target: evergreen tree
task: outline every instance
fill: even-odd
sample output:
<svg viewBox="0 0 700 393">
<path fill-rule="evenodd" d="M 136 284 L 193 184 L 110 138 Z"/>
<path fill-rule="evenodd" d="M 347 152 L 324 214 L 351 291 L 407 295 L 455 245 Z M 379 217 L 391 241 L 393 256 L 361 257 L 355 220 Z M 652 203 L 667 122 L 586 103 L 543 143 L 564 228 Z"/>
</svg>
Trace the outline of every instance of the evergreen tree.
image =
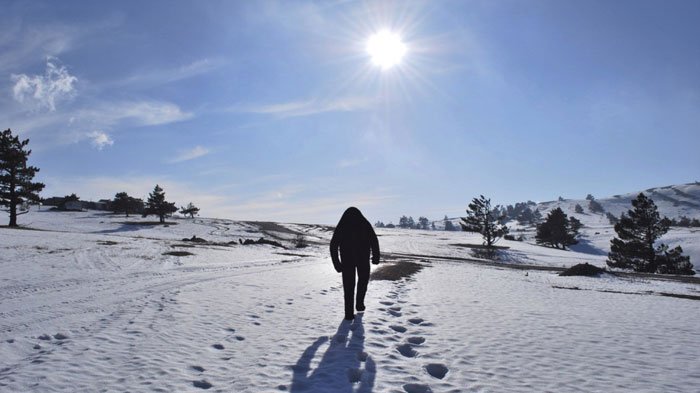
<svg viewBox="0 0 700 393">
<path fill-rule="evenodd" d="M 197 207 L 191 202 L 185 207 L 181 207 L 179 212 L 185 216 L 189 214 L 192 219 L 196 214 L 197 216 L 200 209 Z"/>
<path fill-rule="evenodd" d="M 472 203 L 468 204 L 467 217 L 462 218 L 460 224 L 464 231 L 477 232 L 481 234 L 484 239 L 484 243 L 488 248 L 492 248 L 495 243 L 502 237 L 508 233 L 508 227 L 498 223 L 503 217 L 493 215 L 493 211 L 491 207 L 490 200 L 482 195 L 478 198 L 473 198 Z"/>
<path fill-rule="evenodd" d="M 590 200 L 589 203 L 589 210 L 594 213 L 602 213 L 605 211 L 603 207 L 598 201 L 594 200 Z"/>
<path fill-rule="evenodd" d="M 533 219 L 532 223 L 534 224 L 538 223 L 542 221 L 542 215 L 538 209 L 534 209 L 536 210 L 533 213 Z"/>
<path fill-rule="evenodd" d="M 409 216 L 407 222 L 407 227 L 410 229 L 414 229 L 416 228 L 416 224 L 412 216 Z"/>
<path fill-rule="evenodd" d="M 612 225 L 616 224 L 619 222 L 619 218 L 617 217 L 613 214 L 609 212 L 606 212 L 606 217 Z"/>
<path fill-rule="evenodd" d="M 143 211 L 143 201 L 139 199 L 130 196 L 125 192 L 120 192 L 116 194 L 112 204 L 112 211 L 115 213 L 124 212 L 126 217 L 129 217 L 129 213 L 138 213 Z"/>
<path fill-rule="evenodd" d="M 583 214 L 584 213 L 584 209 L 583 208 L 580 204 L 576 204 L 575 207 L 575 212 L 579 214 Z"/>
<path fill-rule="evenodd" d="M 385 225 L 382 221 L 378 221 L 375 223 L 375 227 L 378 228 L 384 228 L 385 226 Z"/>
<path fill-rule="evenodd" d="M 569 228 L 572 233 L 576 236 L 578 235 L 579 231 L 583 226 L 583 225 L 580 220 L 579 220 L 574 217 L 569 217 Z"/>
<path fill-rule="evenodd" d="M 591 201 L 591 200 L 595 200 L 594 196 L 591 194 L 587 194 L 586 198 L 584 199 Z"/>
<path fill-rule="evenodd" d="M 662 243 L 656 250 L 656 256 L 658 263 L 658 273 L 669 274 L 694 275 L 693 265 L 690 262 L 690 257 L 682 255 L 683 251 L 680 245 L 670 250 L 668 246 Z"/>
<path fill-rule="evenodd" d="M 165 217 L 177 211 L 178 210 L 174 203 L 168 202 L 165 199 L 165 194 L 162 188 L 156 185 L 152 193 L 150 193 L 146 203 L 146 207 L 143 213 L 143 217 L 150 215 L 155 215 L 159 217 L 160 223 L 165 223 Z"/>
<path fill-rule="evenodd" d="M 436 230 L 435 222 L 433 222 L 435 221 L 431 222 L 431 230 Z"/>
<path fill-rule="evenodd" d="M 18 136 L 13 136 L 11 130 L 8 129 L 0 133 L 0 205 L 5 206 L 10 214 L 9 227 L 17 227 L 17 216 L 29 212 L 25 211 L 18 212 L 17 206 L 27 202 L 37 202 L 41 199 L 38 194 L 46 186 L 42 183 L 32 181 L 37 172 L 39 172 L 39 168 L 27 165 L 27 160 L 31 153 L 31 150 L 24 150 L 30 139 L 20 141 Z"/>
<path fill-rule="evenodd" d="M 575 238 L 578 234 L 578 230 L 581 226 L 581 222 L 574 218 L 570 219 L 566 215 L 561 208 L 554 208 L 548 215 L 543 223 L 537 225 L 536 242 L 539 244 L 547 244 L 553 247 L 566 249 L 566 246 L 579 243 Z"/>
<path fill-rule="evenodd" d="M 657 273 L 694 274 L 688 257 L 682 256 L 682 248 L 679 246 L 669 251 L 668 246 L 661 244 L 655 249 L 655 242 L 669 230 L 668 221 L 661 219 L 656 206 L 651 199 L 641 193 L 632 202 L 633 208 L 621 216 L 619 221 L 614 227 L 617 234 L 611 241 L 611 249 L 608 255 L 607 265 L 615 268 L 632 269 L 639 272 Z"/>
<path fill-rule="evenodd" d="M 425 217 L 420 216 L 418 220 L 418 226 L 420 229 L 427 230 L 429 226 L 429 220 Z"/>
<path fill-rule="evenodd" d="M 410 228 L 410 226 L 408 221 L 408 217 L 404 215 L 400 217 L 398 226 L 401 228 Z"/>
<path fill-rule="evenodd" d="M 444 230 L 447 231 L 454 231 L 457 229 L 450 219 L 445 214 L 444 221 Z"/>
</svg>

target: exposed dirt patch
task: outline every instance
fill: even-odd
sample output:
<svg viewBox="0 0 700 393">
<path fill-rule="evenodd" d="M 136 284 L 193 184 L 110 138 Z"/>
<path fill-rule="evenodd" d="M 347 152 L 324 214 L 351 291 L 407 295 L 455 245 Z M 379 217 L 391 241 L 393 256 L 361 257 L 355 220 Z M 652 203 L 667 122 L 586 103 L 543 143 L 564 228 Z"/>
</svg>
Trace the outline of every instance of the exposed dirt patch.
<svg viewBox="0 0 700 393">
<path fill-rule="evenodd" d="M 395 263 L 387 265 L 380 265 L 380 267 L 373 271 L 370 277 L 371 280 L 385 280 L 394 281 L 409 277 L 421 270 L 424 266 L 415 262 L 403 261 L 399 261 Z"/>
<path fill-rule="evenodd" d="M 458 243 L 449 244 L 452 246 L 460 247 L 464 248 L 484 250 L 485 250 L 489 248 L 485 245 L 481 244 L 474 244 Z M 491 247 L 492 249 L 501 250 L 506 250 L 510 248 L 511 247 L 505 246 L 497 246 L 495 245 Z"/>
<path fill-rule="evenodd" d="M 303 257 L 311 257 L 311 255 L 298 254 L 285 252 L 276 252 L 273 254 L 286 256 Z"/>
<path fill-rule="evenodd" d="M 195 248 L 195 246 L 190 244 L 173 244 L 169 246 L 173 248 Z"/>
<path fill-rule="evenodd" d="M 161 255 L 180 256 L 187 256 L 196 255 L 192 253 L 187 251 L 169 251 L 164 253 Z"/>
<path fill-rule="evenodd" d="M 665 293 L 661 292 L 663 293 L 659 293 L 659 295 L 668 297 L 672 297 L 684 299 L 695 300 L 700 300 L 700 296 L 692 295 L 681 294 Z"/>
<path fill-rule="evenodd" d="M 162 226 L 176 225 L 179 223 L 175 222 L 167 222 L 162 223 L 158 221 L 123 221 L 125 222 L 120 222 L 118 223 L 123 225 L 142 226 Z"/>
<path fill-rule="evenodd" d="M 571 267 L 560 273 L 559 272 L 559 276 L 579 276 L 596 277 L 605 272 L 605 269 L 600 268 L 596 266 L 586 263 L 578 264 Z"/>
</svg>

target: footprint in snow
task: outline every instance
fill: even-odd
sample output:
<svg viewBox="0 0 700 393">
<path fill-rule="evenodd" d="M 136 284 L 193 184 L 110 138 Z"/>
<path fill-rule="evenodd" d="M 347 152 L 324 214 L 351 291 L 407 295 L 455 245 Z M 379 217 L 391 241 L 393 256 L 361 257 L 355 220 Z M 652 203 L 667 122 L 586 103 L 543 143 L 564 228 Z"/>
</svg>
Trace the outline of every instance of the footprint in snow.
<svg viewBox="0 0 700 393">
<path fill-rule="evenodd" d="M 425 321 L 421 318 L 412 318 L 407 321 L 411 323 L 417 325 L 422 323 Z"/>
<path fill-rule="evenodd" d="M 397 349 L 403 356 L 412 358 L 417 356 L 418 354 L 413 348 L 410 344 L 402 344 L 397 347 Z"/>
<path fill-rule="evenodd" d="M 405 327 L 397 325 L 390 325 L 390 328 L 395 331 L 400 333 L 404 333 L 408 330 Z"/>
<path fill-rule="evenodd" d="M 244 341 L 246 339 L 242 336 L 235 336 L 236 340 L 240 341 Z"/>
<path fill-rule="evenodd" d="M 199 366 L 191 366 L 191 370 L 192 369 L 198 372 L 203 372 L 206 370 L 203 367 Z"/>
<path fill-rule="evenodd" d="M 425 338 L 418 336 L 414 337 L 411 337 L 406 340 L 411 344 L 416 345 L 420 345 L 424 343 L 425 342 Z"/>
<path fill-rule="evenodd" d="M 225 347 L 221 344 L 216 344 L 212 345 L 213 348 L 219 350 L 223 350 L 224 348 Z"/>
<path fill-rule="evenodd" d="M 236 331 L 235 328 L 233 328 L 229 327 L 229 328 L 224 329 L 229 332 L 234 333 Z"/>
<path fill-rule="evenodd" d="M 388 313 L 393 316 L 396 317 L 401 317 L 402 315 L 402 313 L 398 311 L 393 310 L 389 310 Z"/>
<path fill-rule="evenodd" d="M 406 384 L 402 386 L 407 393 L 432 393 L 432 391 L 429 386 L 425 385 L 417 384 Z"/>
<path fill-rule="evenodd" d="M 207 381 L 205 380 L 201 380 L 197 381 L 193 381 L 193 386 L 203 389 L 210 389 L 213 385 Z"/>
<path fill-rule="evenodd" d="M 443 379 L 449 370 L 444 364 L 436 363 L 433 363 L 429 364 L 425 367 L 427 372 L 433 377 L 439 379 Z"/>
<path fill-rule="evenodd" d="M 392 306 L 394 303 L 390 301 L 380 301 L 380 304 L 388 306 Z"/>
</svg>

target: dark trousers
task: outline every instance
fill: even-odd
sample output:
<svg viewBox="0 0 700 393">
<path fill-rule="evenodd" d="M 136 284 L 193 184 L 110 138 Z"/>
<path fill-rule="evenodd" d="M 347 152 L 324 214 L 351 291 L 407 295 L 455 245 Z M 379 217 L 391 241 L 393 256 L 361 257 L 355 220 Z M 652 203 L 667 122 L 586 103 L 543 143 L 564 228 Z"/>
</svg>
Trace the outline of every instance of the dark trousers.
<svg viewBox="0 0 700 393">
<path fill-rule="evenodd" d="M 355 274 L 356 270 L 358 279 L 357 284 L 357 289 L 356 300 L 358 305 L 364 305 L 364 301 L 370 274 L 370 265 L 368 261 L 353 264 L 344 262 L 343 260 L 342 275 L 344 293 L 345 313 L 346 316 L 352 316 L 354 313 L 354 306 L 353 302 L 355 285 Z"/>
</svg>

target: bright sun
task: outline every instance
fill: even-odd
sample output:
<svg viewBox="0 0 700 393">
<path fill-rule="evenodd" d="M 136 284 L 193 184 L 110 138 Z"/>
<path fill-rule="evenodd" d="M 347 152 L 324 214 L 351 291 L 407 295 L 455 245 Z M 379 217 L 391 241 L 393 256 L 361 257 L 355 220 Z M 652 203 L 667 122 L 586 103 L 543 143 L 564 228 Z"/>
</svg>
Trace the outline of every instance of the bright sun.
<svg viewBox="0 0 700 393">
<path fill-rule="evenodd" d="M 402 41 L 399 35 L 388 30 L 383 30 L 376 33 L 369 38 L 366 49 L 371 58 L 372 62 L 384 70 L 387 70 L 400 63 L 407 50 L 406 46 Z"/>
</svg>

